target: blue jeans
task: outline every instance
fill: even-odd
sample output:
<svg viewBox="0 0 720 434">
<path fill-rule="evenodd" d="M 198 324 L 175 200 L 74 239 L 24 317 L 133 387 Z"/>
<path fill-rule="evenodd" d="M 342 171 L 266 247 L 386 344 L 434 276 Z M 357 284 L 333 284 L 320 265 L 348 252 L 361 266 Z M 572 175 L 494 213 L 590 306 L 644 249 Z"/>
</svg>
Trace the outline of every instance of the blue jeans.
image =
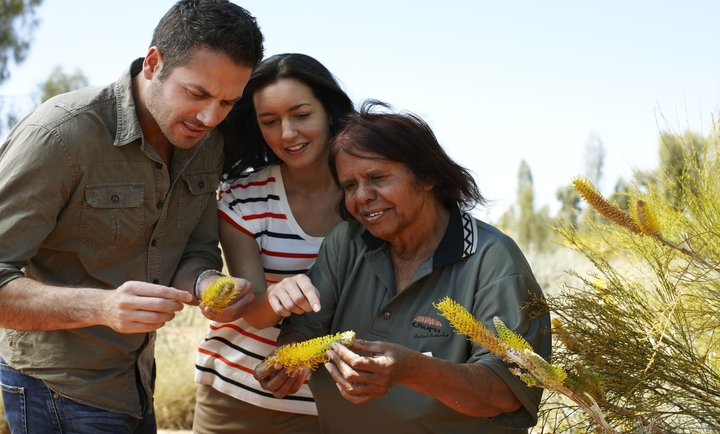
<svg viewBox="0 0 720 434">
<path fill-rule="evenodd" d="M 157 430 L 154 410 L 147 404 L 144 393 L 140 392 L 142 406 L 144 410 L 143 419 L 138 419 L 126 414 L 112 412 L 81 404 L 64 397 L 50 389 L 42 381 L 26 375 L 10 367 L 0 357 L 0 384 L 7 422 L 13 434 L 124 434 L 155 434 Z"/>
</svg>

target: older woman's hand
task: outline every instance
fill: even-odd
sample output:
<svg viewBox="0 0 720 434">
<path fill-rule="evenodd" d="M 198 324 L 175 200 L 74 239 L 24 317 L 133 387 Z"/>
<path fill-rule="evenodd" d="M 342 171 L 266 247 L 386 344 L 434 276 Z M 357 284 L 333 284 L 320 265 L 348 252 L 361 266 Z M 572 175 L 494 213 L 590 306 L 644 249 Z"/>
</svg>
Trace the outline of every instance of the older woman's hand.
<svg viewBox="0 0 720 434">
<path fill-rule="evenodd" d="M 275 398 L 283 398 L 286 396 L 297 392 L 310 375 L 310 369 L 304 369 L 288 374 L 287 370 L 281 365 L 277 364 L 271 365 L 262 362 L 255 367 L 253 375 L 260 384 L 262 388 L 272 393 Z"/>
<path fill-rule="evenodd" d="M 400 345 L 386 342 L 358 340 L 349 349 L 341 344 L 333 344 L 332 349 L 328 353 L 333 363 L 326 363 L 325 367 L 336 382 L 342 396 L 349 401 L 356 404 L 360 404 L 383 396 L 395 385 L 401 381 L 404 374 L 403 364 L 409 356 L 418 353 Z M 365 356 L 355 353 L 350 349 L 370 355 Z"/>
<path fill-rule="evenodd" d="M 286 278 L 274 285 L 268 287 L 267 294 L 268 302 L 275 313 L 283 317 L 287 317 L 293 314 L 301 314 L 307 312 L 315 311 L 316 312 L 320 310 L 320 300 L 318 291 L 305 274 L 298 275 Z"/>
</svg>

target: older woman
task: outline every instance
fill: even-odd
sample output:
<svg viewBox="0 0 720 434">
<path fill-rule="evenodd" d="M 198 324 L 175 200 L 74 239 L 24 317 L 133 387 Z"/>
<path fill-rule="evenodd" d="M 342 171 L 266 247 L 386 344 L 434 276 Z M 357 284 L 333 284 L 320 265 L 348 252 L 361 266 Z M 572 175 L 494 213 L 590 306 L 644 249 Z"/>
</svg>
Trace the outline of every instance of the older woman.
<svg viewBox="0 0 720 434">
<path fill-rule="evenodd" d="M 531 298 L 544 296 L 517 244 L 496 229 L 473 218 L 465 211 L 485 201 L 468 171 L 452 161 L 442 149 L 427 124 L 413 115 L 378 113 L 369 104 L 336 136 L 330 156 L 331 170 L 343 192 L 338 212 L 347 219 L 334 227 L 324 241 L 314 267 L 304 276 L 287 279 L 278 284 L 291 300 L 319 295 L 321 310 L 288 317 L 283 323 L 279 344 L 293 342 L 353 329 L 359 338 L 348 348 L 335 343 L 329 354 L 332 361 L 311 375 L 310 387 L 315 397 L 323 433 L 409 432 L 452 432 L 497 433 L 524 432 L 536 423 L 542 389 L 530 388 L 508 371 L 508 366 L 485 348 L 458 334 L 432 305 L 447 295 L 467 308 L 492 330 L 492 317 L 499 316 L 507 326 L 523 336 L 541 356 L 550 355 L 549 315 L 545 313 L 528 317 L 528 311 L 521 309 Z M 282 367 L 258 365 L 254 374 L 264 388 L 279 397 L 293 392 L 304 372 L 288 374 Z"/>
</svg>

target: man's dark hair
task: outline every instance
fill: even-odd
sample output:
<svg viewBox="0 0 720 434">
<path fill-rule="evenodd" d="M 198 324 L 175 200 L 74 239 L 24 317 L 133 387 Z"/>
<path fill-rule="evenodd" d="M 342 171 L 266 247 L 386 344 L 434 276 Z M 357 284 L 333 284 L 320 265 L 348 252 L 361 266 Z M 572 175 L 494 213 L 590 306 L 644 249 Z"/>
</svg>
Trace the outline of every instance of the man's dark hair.
<svg viewBox="0 0 720 434">
<path fill-rule="evenodd" d="M 336 182 L 340 188 L 336 159 L 338 152 L 344 152 L 355 157 L 366 158 L 365 154 L 370 153 L 385 159 L 405 164 L 418 179 L 433 185 L 432 191 L 442 204 L 456 203 L 465 210 L 470 210 L 476 205 L 485 205 L 487 201 L 480 192 L 471 172 L 451 159 L 438 142 L 430 127 L 419 117 L 411 113 L 385 113 L 376 111 L 377 107 L 389 109 L 390 105 L 374 100 L 368 100 L 363 103 L 359 114 L 350 118 L 343 129 L 335 136 L 329 159 L 330 170 Z M 338 212 L 344 219 L 354 219 L 345 206 L 344 191 L 337 207 Z"/>
<path fill-rule="evenodd" d="M 353 104 L 330 71 L 319 61 L 308 55 L 293 53 L 273 55 L 264 60 L 253 72 L 241 98 L 236 104 L 220 127 L 225 135 L 225 148 L 226 158 L 223 170 L 225 180 L 237 177 L 246 169 L 251 167 L 255 169 L 269 164 L 281 162 L 266 143 L 260 130 L 254 108 L 253 97 L 256 92 L 283 79 L 294 79 L 309 87 L 313 95 L 322 105 L 332 120 L 331 131 L 332 136 L 343 127 L 348 117 L 355 113 Z"/>
<path fill-rule="evenodd" d="M 163 57 L 163 67 L 160 78 L 167 76 L 175 67 L 187 64 L 195 49 L 201 46 L 226 55 L 236 64 L 254 68 L 263 57 L 263 37 L 254 17 L 241 7 L 227 0 L 180 0 L 165 14 L 156 27 L 150 45 L 158 47 Z"/>
</svg>

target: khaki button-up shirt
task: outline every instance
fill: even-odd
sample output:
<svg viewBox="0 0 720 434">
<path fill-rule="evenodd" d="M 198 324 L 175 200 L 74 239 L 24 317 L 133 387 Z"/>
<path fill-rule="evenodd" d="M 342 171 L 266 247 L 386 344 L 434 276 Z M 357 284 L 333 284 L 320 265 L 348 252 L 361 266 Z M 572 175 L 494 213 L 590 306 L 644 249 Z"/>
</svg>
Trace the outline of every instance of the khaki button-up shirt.
<svg viewBox="0 0 720 434">
<path fill-rule="evenodd" d="M 58 96 L 40 106 L 16 126 L 0 149 L 0 286 L 18 277 L 26 276 L 49 285 L 105 288 L 111 291 L 130 279 L 169 285 L 181 260 L 194 257 L 208 258 L 220 267 L 222 263 L 217 242 L 217 217 L 215 194 L 219 181 L 222 156 L 222 135 L 214 130 L 192 149 L 175 149 L 170 169 L 144 140 L 136 115 L 131 89 L 132 76 L 139 72 L 142 59 L 138 59 L 112 86 L 88 88 Z M 55 391 L 89 405 L 139 416 L 141 411 L 136 383 L 140 381 L 150 396 L 155 333 L 122 334 L 102 325 L 80 329 L 47 331 L 22 331 L 0 328 L 0 355 L 11 366 L 44 381 Z"/>
</svg>

